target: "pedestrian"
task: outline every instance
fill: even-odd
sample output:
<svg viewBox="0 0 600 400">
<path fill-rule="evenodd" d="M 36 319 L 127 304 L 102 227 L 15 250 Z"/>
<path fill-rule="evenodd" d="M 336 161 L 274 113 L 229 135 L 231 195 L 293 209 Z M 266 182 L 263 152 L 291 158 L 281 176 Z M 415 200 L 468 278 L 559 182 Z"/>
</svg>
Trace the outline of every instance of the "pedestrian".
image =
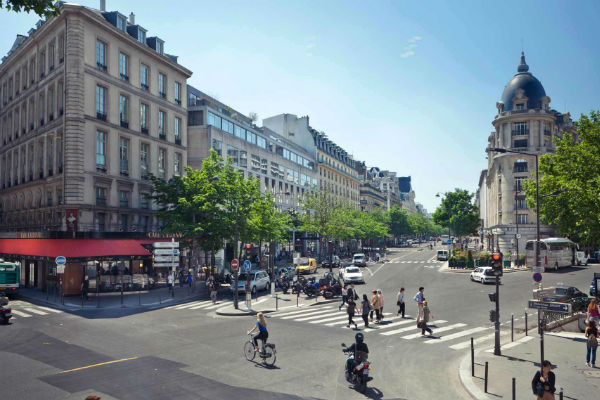
<svg viewBox="0 0 600 400">
<path fill-rule="evenodd" d="M 173 272 L 172 272 L 170 273 L 169 273 L 167 278 L 167 282 L 169 293 L 173 292 L 174 290 L 173 286 L 174 284 L 174 279 Z"/>
<path fill-rule="evenodd" d="M 369 318 L 370 304 L 368 298 L 366 294 L 363 294 L 363 296 L 361 304 L 361 312 L 362 318 L 364 322 L 365 328 L 368 328 L 369 324 Z"/>
<path fill-rule="evenodd" d="M 384 301 L 384 297 L 382 293 L 381 289 L 377 289 L 377 296 L 378 294 L 380 308 L 379 309 L 379 317 L 380 323 L 383 319 L 383 313 Z"/>
<path fill-rule="evenodd" d="M 532 387 L 533 393 L 537 396 L 537 400 L 555 400 L 554 394 L 556 390 L 555 385 L 555 374 L 551 370 L 552 364 L 547 360 L 542 361 L 542 371 L 538 370 L 535 375 L 532 381 Z"/>
<path fill-rule="evenodd" d="M 342 302 L 340 306 L 339 305 L 339 310 L 344 306 L 347 300 L 348 291 L 347 286 L 345 283 L 344 285 L 341 292 Z"/>
<path fill-rule="evenodd" d="M 212 279 L 209 284 L 210 297 L 214 305 L 217 301 L 217 285 L 214 279 Z"/>
<path fill-rule="evenodd" d="M 82 296 L 84 300 L 88 300 L 89 281 L 89 278 L 87 274 L 84 277 L 83 281 L 81 286 Z"/>
<path fill-rule="evenodd" d="M 399 308 L 397 314 L 398 315 L 402 314 L 402 317 L 404 320 L 405 316 L 405 312 L 404 293 L 405 290 L 402 286 L 397 296 L 397 304 Z"/>
<path fill-rule="evenodd" d="M 588 313 L 587 317 L 588 321 L 594 321 L 597 327 L 600 317 L 600 312 L 599 307 L 595 298 L 594 299 L 593 297 L 588 306 Z"/>
<path fill-rule="evenodd" d="M 424 287 L 419 287 L 419 290 L 415 295 L 413 299 L 415 301 L 418 303 L 418 311 L 417 320 L 422 317 L 423 303 L 425 299 L 424 294 Z"/>
<path fill-rule="evenodd" d="M 356 290 L 354 284 L 351 284 L 351 287 L 347 289 L 347 302 L 351 297 L 353 300 L 357 300 L 359 298 L 356 292 Z"/>
<path fill-rule="evenodd" d="M 427 326 L 427 321 L 428 323 L 430 319 L 434 319 L 433 315 L 430 311 L 426 300 L 424 300 L 423 303 L 422 318 L 417 320 L 417 327 L 420 327 L 422 330 L 422 336 L 424 336 L 426 331 L 428 332 L 431 337 L 433 333 L 431 329 Z"/>
<path fill-rule="evenodd" d="M 346 327 L 351 327 L 349 326 L 353 324 L 355 327 L 355 329 L 357 329 L 357 325 L 353 320 L 353 318 L 355 314 L 356 308 L 356 304 L 353 298 L 348 298 L 347 310 L 348 318 L 348 323 Z"/>
<path fill-rule="evenodd" d="M 373 314 L 375 313 L 376 320 L 374 321 L 379 324 L 379 310 L 380 308 L 379 297 L 377 293 L 377 290 L 373 290 L 372 293 L 371 301 L 370 320 L 372 323 L 373 319 Z"/>
<path fill-rule="evenodd" d="M 585 330 L 585 336 L 587 340 L 586 366 L 595 368 L 596 354 L 598 343 L 599 333 L 595 323 L 593 320 L 589 320 L 587 326 Z"/>
<path fill-rule="evenodd" d="M 181 289 L 184 285 L 184 274 L 183 270 L 180 270 L 179 273 L 179 285 Z"/>
</svg>

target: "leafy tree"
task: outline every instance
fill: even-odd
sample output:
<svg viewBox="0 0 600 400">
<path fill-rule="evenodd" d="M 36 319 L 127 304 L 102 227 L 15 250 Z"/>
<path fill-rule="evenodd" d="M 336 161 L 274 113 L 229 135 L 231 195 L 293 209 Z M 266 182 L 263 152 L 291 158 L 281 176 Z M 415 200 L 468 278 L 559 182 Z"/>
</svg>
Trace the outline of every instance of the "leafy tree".
<svg viewBox="0 0 600 400">
<path fill-rule="evenodd" d="M 405 235 L 409 235 L 413 233 L 411 225 L 409 224 L 408 217 L 406 210 L 402 209 L 395 204 L 389 211 L 389 230 L 392 235 L 398 237 Z"/>
<path fill-rule="evenodd" d="M 49 18 L 60 14 L 60 7 L 59 2 L 50 0 L 0 0 L 0 8 L 4 8 L 9 11 L 20 12 L 28 12 L 32 11 L 41 17 Z"/>
<path fill-rule="evenodd" d="M 308 232 L 319 235 L 321 244 L 330 236 L 335 236 L 335 225 L 333 222 L 335 218 L 336 208 L 332 207 L 329 194 L 325 191 L 306 192 L 300 203 L 303 213 L 298 217 L 301 223 L 300 228 L 303 232 Z M 320 251 L 317 258 L 320 263 Z"/>
<path fill-rule="evenodd" d="M 290 228 L 291 224 L 291 218 L 287 213 L 283 213 L 277 210 L 275 202 L 272 193 L 268 192 L 258 197 L 252 204 L 248 220 L 248 229 L 253 242 L 258 243 L 263 242 L 280 243 L 286 239 L 286 235 Z"/>
<path fill-rule="evenodd" d="M 443 227 L 450 227 L 454 233 L 459 237 L 476 233 L 480 225 L 478 208 L 473 202 L 474 194 L 462 189 L 457 188 L 452 192 L 446 193 L 441 204 L 436 210 L 433 215 L 433 221 L 437 224 Z"/>
<path fill-rule="evenodd" d="M 555 138 L 556 144 L 556 153 L 543 155 L 539 160 L 539 166 L 540 219 L 544 224 L 555 225 L 560 235 L 566 235 L 577 242 L 595 248 L 600 242 L 600 197 L 597 190 L 600 185 L 600 111 L 591 111 L 589 115 L 581 115 L 580 119 L 575 124 L 577 131 L 576 136 L 566 132 L 562 138 Z M 524 189 L 526 193 L 528 206 L 535 210 L 536 204 L 536 182 L 534 177 L 524 182 Z M 562 189 L 568 189 L 567 193 L 541 198 Z"/>
</svg>

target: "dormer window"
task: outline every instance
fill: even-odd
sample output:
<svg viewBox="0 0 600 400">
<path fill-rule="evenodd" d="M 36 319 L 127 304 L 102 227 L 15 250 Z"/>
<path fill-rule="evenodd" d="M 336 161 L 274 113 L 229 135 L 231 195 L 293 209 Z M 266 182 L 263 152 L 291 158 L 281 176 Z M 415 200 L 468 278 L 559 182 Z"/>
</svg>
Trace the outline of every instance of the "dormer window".
<svg viewBox="0 0 600 400">
<path fill-rule="evenodd" d="M 146 43 L 146 32 L 141 29 L 138 29 L 138 41 L 144 44 Z"/>
<path fill-rule="evenodd" d="M 126 21 L 125 17 L 119 16 L 117 16 L 117 28 L 122 31 L 126 31 Z"/>
<path fill-rule="evenodd" d="M 164 43 L 160 41 L 157 40 L 156 45 L 156 50 L 160 55 L 164 54 Z"/>
<path fill-rule="evenodd" d="M 516 106 L 516 110 L 524 110 L 524 103 L 517 103 Z"/>
</svg>

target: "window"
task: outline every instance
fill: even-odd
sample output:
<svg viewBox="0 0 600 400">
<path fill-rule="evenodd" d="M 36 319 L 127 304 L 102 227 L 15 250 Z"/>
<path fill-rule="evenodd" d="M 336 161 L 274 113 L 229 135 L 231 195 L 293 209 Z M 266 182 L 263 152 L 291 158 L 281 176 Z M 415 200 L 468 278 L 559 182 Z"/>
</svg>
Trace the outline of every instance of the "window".
<svg viewBox="0 0 600 400">
<path fill-rule="evenodd" d="M 143 30 L 138 28 L 138 41 L 144 44 L 146 43 L 146 32 Z"/>
<path fill-rule="evenodd" d="M 121 126 L 127 128 L 129 127 L 128 122 L 128 107 L 129 109 L 128 99 L 126 96 L 120 95 L 119 102 L 119 108 L 120 122 Z"/>
<path fill-rule="evenodd" d="M 218 140 L 214 139 L 212 139 L 212 147 L 218 154 L 222 156 L 222 142 Z"/>
<path fill-rule="evenodd" d="M 527 214 L 517 214 L 517 224 L 527 224 Z"/>
<path fill-rule="evenodd" d="M 120 157 L 120 174 L 123 175 L 128 176 L 129 174 L 128 163 L 128 158 L 129 140 L 125 138 L 120 138 L 120 147 L 119 151 Z"/>
<path fill-rule="evenodd" d="M 208 111 L 207 124 L 218 128 L 221 129 L 222 122 L 220 117 Z"/>
<path fill-rule="evenodd" d="M 64 45 L 64 33 L 62 33 L 59 35 L 58 42 L 58 51 L 59 61 L 61 64 L 64 60 L 64 50 L 65 46 Z"/>
<path fill-rule="evenodd" d="M 222 130 L 231 134 L 234 134 L 234 124 L 229 121 L 225 119 L 222 119 Z"/>
<path fill-rule="evenodd" d="M 107 201 L 106 196 L 106 188 L 102 187 L 96 187 L 96 205 L 100 205 L 105 206 Z"/>
<path fill-rule="evenodd" d="M 527 180 L 525 179 L 527 178 L 515 178 L 515 191 L 522 191 L 523 189 L 523 181 Z"/>
<path fill-rule="evenodd" d="M 106 119 L 105 106 L 105 88 L 97 85 L 96 90 L 96 117 L 101 120 L 105 121 Z"/>
<path fill-rule="evenodd" d="M 126 191 L 119 191 L 119 206 L 122 208 L 129 208 L 129 193 Z"/>
<path fill-rule="evenodd" d="M 245 151 L 240 151 L 239 155 L 240 157 L 239 163 L 240 167 L 247 168 L 247 152 Z"/>
<path fill-rule="evenodd" d="M 117 28 L 122 31 L 125 31 L 126 29 L 126 20 L 125 18 L 121 16 L 117 16 Z"/>
<path fill-rule="evenodd" d="M 247 132 L 246 139 L 249 142 L 253 144 L 256 144 L 256 134 L 253 133 L 249 131 L 245 131 Z"/>
<path fill-rule="evenodd" d="M 524 135 L 528 135 L 528 131 L 527 124 L 526 122 L 517 122 L 519 123 L 514 123 L 513 128 L 513 136 Z"/>
<path fill-rule="evenodd" d="M 54 69 L 55 61 L 55 47 L 54 40 L 53 42 L 49 44 L 48 51 L 48 59 L 49 69 L 52 70 Z"/>
<path fill-rule="evenodd" d="M 543 122 L 543 127 L 544 135 L 549 136 L 551 135 L 551 124 L 547 122 Z"/>
<path fill-rule="evenodd" d="M 174 120 L 174 135 L 175 143 L 177 144 L 181 144 L 181 119 L 177 117 L 175 117 Z"/>
<path fill-rule="evenodd" d="M 147 197 L 146 198 L 147 194 L 145 193 L 140 193 L 140 208 L 144 209 L 148 209 L 149 207 L 149 201 Z"/>
<path fill-rule="evenodd" d="M 140 171 L 141 177 L 143 180 L 146 176 L 147 177 L 149 161 L 149 144 L 145 143 L 141 143 L 140 146 Z"/>
<path fill-rule="evenodd" d="M 125 232 L 129 231 L 128 230 L 128 215 L 126 214 L 120 214 L 120 231 Z"/>
<path fill-rule="evenodd" d="M 106 134 L 101 131 L 96 131 L 96 166 L 97 170 L 106 171 L 106 155 L 105 151 L 106 139 Z"/>
<path fill-rule="evenodd" d="M 175 176 L 179 176 L 181 175 L 181 171 L 182 157 L 181 153 L 175 153 L 174 156 L 174 164 L 173 173 Z"/>
<path fill-rule="evenodd" d="M 239 164 L 238 159 L 238 151 L 235 147 L 228 145 L 227 146 L 227 157 L 231 159 L 234 166 Z"/>
<path fill-rule="evenodd" d="M 514 164 L 514 171 L 512 171 L 516 173 L 519 172 L 527 172 L 528 170 L 527 160 L 519 159 Z"/>
<path fill-rule="evenodd" d="M 105 213 L 97 213 L 96 216 L 96 221 L 98 229 L 98 231 L 102 232 L 105 231 Z"/>
<path fill-rule="evenodd" d="M 53 204 L 53 194 L 51 190 L 47 191 L 47 195 L 46 200 L 47 201 L 46 205 L 47 207 L 51 207 Z"/>
<path fill-rule="evenodd" d="M 516 148 L 527 148 L 528 146 L 528 140 L 526 139 L 522 139 L 520 140 L 514 140 L 514 144 L 513 147 Z"/>
<path fill-rule="evenodd" d="M 268 164 L 268 163 L 267 159 L 261 159 L 261 173 L 266 174 L 267 174 Z"/>
<path fill-rule="evenodd" d="M 162 148 L 159 148 L 158 157 L 158 177 L 164 179 L 165 177 L 166 154 L 166 150 Z"/>
<path fill-rule="evenodd" d="M 271 163 L 271 176 L 275 177 L 276 178 L 279 176 L 278 171 L 279 166 L 278 163 L 272 162 Z"/>
<path fill-rule="evenodd" d="M 291 169 L 287 168 L 286 180 L 290 182 L 292 182 L 294 178 L 294 171 Z"/>
<path fill-rule="evenodd" d="M 140 67 L 140 85 L 143 90 L 149 90 L 148 77 L 148 70 L 149 70 L 147 66 L 142 64 Z"/>
<path fill-rule="evenodd" d="M 40 54 L 39 59 L 39 67 L 40 77 L 44 77 L 46 65 L 45 64 L 46 59 L 46 55 L 44 51 L 43 50 Z"/>
<path fill-rule="evenodd" d="M 517 104 L 516 105 L 516 110 L 524 110 L 524 103 L 519 103 Z"/>
<path fill-rule="evenodd" d="M 244 129 L 237 125 L 235 125 L 235 130 L 234 128 L 235 136 L 242 139 L 245 139 L 246 134 Z"/>
<path fill-rule="evenodd" d="M 161 98 L 165 98 L 166 96 L 166 91 L 165 87 L 166 81 L 166 77 L 164 74 L 160 73 L 158 75 L 158 87 L 159 95 Z"/>
<path fill-rule="evenodd" d="M 104 43 L 100 41 L 96 41 L 96 60 L 97 68 L 103 71 L 106 71 L 107 69 L 105 61 L 105 45 Z"/>
<path fill-rule="evenodd" d="M 159 137 L 164 140 L 166 139 L 165 126 L 165 112 L 163 111 L 159 111 L 158 114 L 158 129 Z"/>
<path fill-rule="evenodd" d="M 142 232 L 146 232 L 148 228 L 148 216 L 144 215 L 142 216 L 140 216 L 139 225 L 140 231 Z"/>
<path fill-rule="evenodd" d="M 174 82 L 174 100 L 176 104 L 181 105 L 181 84 L 178 82 Z"/>
<path fill-rule="evenodd" d="M 141 103 L 140 108 L 140 126 L 142 133 L 148 133 L 148 105 L 143 103 Z"/>
<path fill-rule="evenodd" d="M 164 52 L 164 43 L 158 40 L 156 42 L 156 50 L 159 54 L 163 54 Z"/>
<path fill-rule="evenodd" d="M 120 79 L 125 81 L 129 81 L 128 68 L 128 55 L 127 55 L 123 53 L 119 53 L 119 65 Z"/>
<path fill-rule="evenodd" d="M 528 208 L 527 203 L 525 198 L 523 197 L 519 197 L 516 201 L 516 206 L 517 210 L 529 209 Z"/>
<path fill-rule="evenodd" d="M 266 149 L 266 141 L 263 137 L 259 136 L 257 136 L 257 145 L 262 148 L 265 149 Z"/>
<path fill-rule="evenodd" d="M 257 172 L 259 172 L 260 171 L 261 161 L 259 156 L 255 155 L 251 155 L 251 170 Z"/>
</svg>

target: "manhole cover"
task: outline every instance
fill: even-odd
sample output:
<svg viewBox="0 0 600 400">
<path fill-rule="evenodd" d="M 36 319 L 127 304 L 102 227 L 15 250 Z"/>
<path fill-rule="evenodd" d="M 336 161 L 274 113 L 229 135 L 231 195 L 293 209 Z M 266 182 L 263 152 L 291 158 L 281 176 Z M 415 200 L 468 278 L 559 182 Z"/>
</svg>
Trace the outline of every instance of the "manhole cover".
<svg viewBox="0 0 600 400">
<path fill-rule="evenodd" d="M 583 372 L 587 377 L 596 378 L 600 378 L 600 371 L 585 371 Z"/>
</svg>

